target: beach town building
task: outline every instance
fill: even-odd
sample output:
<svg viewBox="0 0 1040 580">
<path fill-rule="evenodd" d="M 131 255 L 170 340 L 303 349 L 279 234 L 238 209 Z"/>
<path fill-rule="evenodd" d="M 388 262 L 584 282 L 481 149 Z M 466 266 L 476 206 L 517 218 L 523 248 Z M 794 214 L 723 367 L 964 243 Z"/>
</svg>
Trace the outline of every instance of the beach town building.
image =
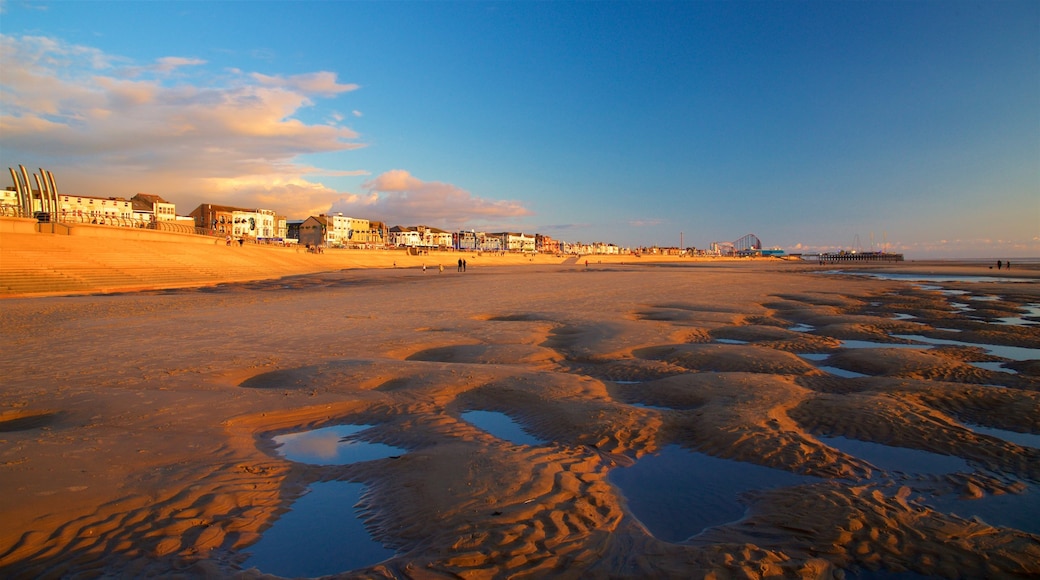
<svg viewBox="0 0 1040 580">
<path fill-rule="evenodd" d="M 232 213 L 232 235 L 237 238 L 253 239 L 259 241 L 275 239 L 275 212 L 271 210 L 257 209 L 238 209 Z"/>
<path fill-rule="evenodd" d="M 560 242 L 546 235 L 539 234 L 535 234 L 535 241 L 536 251 L 540 253 L 556 254 L 560 252 Z"/>
<path fill-rule="evenodd" d="M 296 228 L 296 233 L 295 237 L 298 241 L 298 243 L 307 246 L 324 246 L 327 242 L 327 233 L 329 225 L 325 216 L 311 216 L 301 222 Z M 290 226 L 289 238 L 293 238 L 293 226 Z"/>
<path fill-rule="evenodd" d="M 371 222 L 366 219 L 349 217 L 338 213 L 334 215 L 321 214 L 317 216 L 311 216 L 299 224 L 298 243 L 314 246 L 337 247 L 358 247 L 367 246 L 372 238 L 371 227 Z"/>
<path fill-rule="evenodd" d="M 79 221 L 102 224 L 110 221 L 125 220 L 133 220 L 134 216 L 133 204 L 130 200 L 120 197 L 100 197 L 82 196 L 59 194 L 58 199 L 58 220 L 65 221 Z"/>
<path fill-rule="evenodd" d="M 428 247 L 449 248 L 453 246 L 453 237 L 451 233 L 445 230 L 431 227 L 426 227 L 422 232 L 424 245 Z"/>
<path fill-rule="evenodd" d="M 391 246 L 417 248 L 423 246 L 423 236 L 416 227 L 401 226 L 397 225 L 389 229 L 389 242 Z"/>
<path fill-rule="evenodd" d="M 451 232 L 423 225 L 417 226 L 395 226 L 389 229 L 390 246 L 414 248 L 440 248 L 444 249 L 453 247 L 455 238 Z"/>
<path fill-rule="evenodd" d="M 235 238 L 262 240 L 275 238 L 275 212 L 271 210 L 242 208 L 212 204 L 201 204 L 189 214 L 194 220 L 196 228 L 200 228 L 211 235 L 230 235 Z"/>
<path fill-rule="evenodd" d="M 536 251 L 536 247 L 535 236 L 522 233 L 504 232 L 491 234 L 501 239 L 502 249 L 509 252 L 517 252 L 532 253 Z"/>
<path fill-rule="evenodd" d="M 173 221 L 177 219 L 175 204 L 169 202 L 157 195 L 138 193 L 130 199 L 135 220 L 142 222 Z"/>
<path fill-rule="evenodd" d="M 379 221 L 375 221 L 369 220 L 369 244 L 373 247 L 385 247 L 389 242 L 389 231 L 385 222 Z"/>
<path fill-rule="evenodd" d="M 287 242 L 296 243 L 303 243 L 300 238 L 300 229 L 305 220 L 295 219 L 290 220 L 286 220 L 286 232 L 284 238 Z"/>
</svg>

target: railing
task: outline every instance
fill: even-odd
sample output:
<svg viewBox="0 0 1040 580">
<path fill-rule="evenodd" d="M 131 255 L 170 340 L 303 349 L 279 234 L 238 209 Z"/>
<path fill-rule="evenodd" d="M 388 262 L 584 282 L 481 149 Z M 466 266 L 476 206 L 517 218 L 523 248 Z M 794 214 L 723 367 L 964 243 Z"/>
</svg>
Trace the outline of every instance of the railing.
<svg viewBox="0 0 1040 580">
<path fill-rule="evenodd" d="M 170 221 L 149 221 L 124 217 L 76 215 L 66 213 L 46 212 L 25 212 L 22 207 L 11 205 L 0 205 L 0 217 L 34 217 L 40 222 L 48 223 L 52 222 L 66 224 L 86 224 L 113 227 L 148 229 L 158 231 L 217 237 L 223 237 L 224 234 L 186 224 Z"/>
<path fill-rule="evenodd" d="M 0 217 L 32 217 L 32 215 L 24 211 L 23 207 L 16 205 L 0 205 Z"/>
</svg>

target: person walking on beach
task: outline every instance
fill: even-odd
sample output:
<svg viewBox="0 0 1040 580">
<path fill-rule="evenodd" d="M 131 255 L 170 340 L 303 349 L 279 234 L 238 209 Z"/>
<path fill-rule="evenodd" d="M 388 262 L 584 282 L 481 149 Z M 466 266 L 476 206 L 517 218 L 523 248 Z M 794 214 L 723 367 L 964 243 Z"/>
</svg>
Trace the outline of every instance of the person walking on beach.
<svg viewBox="0 0 1040 580">
<path fill-rule="evenodd" d="M 1000 260 L 997 261 L 997 266 L 998 270 L 1001 270 L 1002 266 L 1002 261 Z"/>
<path fill-rule="evenodd" d="M 439 271 L 439 273 L 443 273 L 444 269 L 443 263 L 438 265 Z"/>
<path fill-rule="evenodd" d="M 425 262 L 422 266 L 422 272 L 425 273 L 426 271 L 426 267 Z"/>
<path fill-rule="evenodd" d="M 460 272 L 464 271 L 463 270 L 463 260 L 464 259 L 460 258 L 458 260 L 458 267 L 457 271 Z"/>
<path fill-rule="evenodd" d="M 462 263 L 462 271 L 465 272 L 467 267 L 467 262 L 463 258 Z"/>
</svg>

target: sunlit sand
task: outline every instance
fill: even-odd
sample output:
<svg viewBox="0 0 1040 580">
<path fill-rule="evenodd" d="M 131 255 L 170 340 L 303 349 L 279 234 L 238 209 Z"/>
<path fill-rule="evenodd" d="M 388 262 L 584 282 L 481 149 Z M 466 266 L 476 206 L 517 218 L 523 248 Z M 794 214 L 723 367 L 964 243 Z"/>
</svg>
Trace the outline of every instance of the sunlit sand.
<svg viewBox="0 0 1040 580">
<path fill-rule="evenodd" d="M 815 266 L 774 260 L 674 262 L 663 268 L 649 260 L 540 258 L 506 264 L 469 256 L 468 272 L 421 270 L 422 258 L 399 254 L 382 263 L 284 272 L 272 279 L 223 283 L 185 280 L 187 288 L 49 297 L 9 297 L 0 302 L 0 515 L 0 571 L 6 577 L 187 575 L 252 577 L 276 571 L 251 566 L 279 560 L 261 540 L 293 509 L 325 494 L 332 481 L 364 485 L 358 506 L 329 505 L 341 520 L 354 513 L 381 549 L 368 562 L 327 558 L 355 568 L 320 572 L 380 577 L 824 577 L 878 570 L 958 577 L 1025 577 L 1040 574 L 1040 537 L 1001 515 L 1035 508 L 1040 491 L 1040 449 L 995 434 L 1040 434 L 1040 357 L 1004 357 L 971 344 L 1040 349 L 1040 327 L 1031 323 L 1028 306 L 1040 302 L 1040 274 L 1023 270 L 1014 281 L 943 283 L 943 287 L 996 298 L 972 301 L 970 313 L 950 304 L 963 299 L 905 281 L 820 273 Z M 781 473 L 778 483 L 735 474 L 727 511 L 703 524 L 681 520 L 702 498 L 695 474 L 679 469 L 686 455 Z M 336 439 L 305 444 L 317 459 L 295 461 L 283 454 L 284 436 L 339 425 L 366 425 L 356 438 L 401 450 L 396 455 L 336 462 Z M 636 491 L 627 499 L 617 478 L 643 472 L 664 474 L 675 509 L 660 506 L 641 519 Z M 473 411 L 503 414 L 531 438 L 515 440 L 465 419 Z M 334 551 L 351 551 L 349 538 L 325 534 L 318 516 L 301 524 Z M 947 458 L 936 468 L 895 462 L 903 451 Z M 702 486 L 705 494 L 726 492 L 725 471 Z M 678 466 L 645 470 L 651 457 L 681 458 Z M 944 268 L 970 274 L 972 268 L 906 264 L 891 271 Z M 890 342 L 891 347 L 845 348 L 842 341 Z M 915 335 L 964 343 L 921 343 Z M 1005 502 L 973 513 L 992 497 Z M 874 444 L 868 453 L 845 441 Z"/>
</svg>

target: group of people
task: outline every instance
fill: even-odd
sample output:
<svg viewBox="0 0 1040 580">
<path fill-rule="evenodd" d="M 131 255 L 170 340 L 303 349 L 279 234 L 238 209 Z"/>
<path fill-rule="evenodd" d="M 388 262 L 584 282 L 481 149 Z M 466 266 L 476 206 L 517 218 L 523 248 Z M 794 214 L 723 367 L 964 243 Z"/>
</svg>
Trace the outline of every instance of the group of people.
<svg viewBox="0 0 1040 580">
<path fill-rule="evenodd" d="M 466 272 L 466 260 L 460 258 L 458 261 L 458 272 Z M 443 264 L 439 264 L 438 267 L 439 272 L 443 272 L 444 268 Z M 422 266 L 422 272 L 425 273 L 427 269 L 426 265 L 424 263 Z M 396 268 L 396 260 L 394 263 L 394 268 Z"/>
<path fill-rule="evenodd" d="M 1000 270 L 1003 268 L 1007 270 L 1010 270 L 1011 266 L 1010 261 L 1003 262 L 999 259 L 997 262 L 997 269 Z"/>
</svg>

